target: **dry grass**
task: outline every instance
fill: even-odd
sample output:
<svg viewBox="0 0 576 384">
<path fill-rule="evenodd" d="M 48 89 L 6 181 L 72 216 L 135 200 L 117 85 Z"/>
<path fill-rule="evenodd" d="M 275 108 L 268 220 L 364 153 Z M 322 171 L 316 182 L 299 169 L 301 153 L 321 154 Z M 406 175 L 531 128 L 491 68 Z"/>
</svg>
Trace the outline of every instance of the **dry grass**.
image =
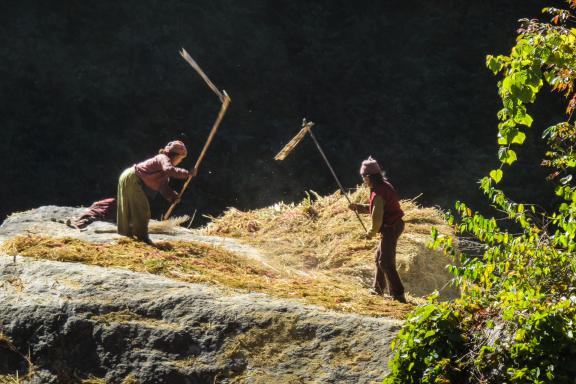
<svg viewBox="0 0 576 384">
<path fill-rule="evenodd" d="M 88 378 L 81 381 L 81 384 L 107 384 L 106 380 L 104 378 L 100 378 L 92 376 Z"/>
<path fill-rule="evenodd" d="M 176 229 L 190 220 L 190 218 L 187 214 L 183 216 L 178 216 L 170 218 L 166 220 L 156 221 L 158 220 L 150 220 L 148 227 L 149 233 L 168 233 L 172 232 Z"/>
<path fill-rule="evenodd" d="M 70 262 L 79 262 L 106 267 L 116 267 L 157 274 L 183 281 L 197 283 L 208 283 L 228 288 L 267 293 L 277 297 L 300 299 L 307 303 L 319 305 L 331 309 L 374 316 L 388 316 L 402 319 L 412 307 L 370 295 L 357 284 L 331 276 L 295 276 L 291 272 L 275 271 L 264 266 L 257 261 L 210 246 L 192 242 L 160 242 L 157 248 L 128 239 L 122 239 L 116 244 L 95 244 L 76 239 L 64 238 L 48 238 L 36 236 L 23 236 L 8 240 L 2 244 L 3 250 L 10 255 L 18 255 L 40 259 Z"/>
<path fill-rule="evenodd" d="M 245 212 L 231 208 L 201 231 L 209 235 L 234 237 L 254 246 L 261 252 L 266 263 L 211 246 L 192 242 L 162 242 L 153 247 L 124 238 L 113 244 L 94 244 L 75 239 L 34 236 L 18 237 L 4 242 L 3 247 L 8 254 L 60 261 L 79 262 L 107 267 L 127 268 L 134 271 L 154 273 L 187 282 L 212 284 L 227 288 L 267 293 L 276 297 L 300 299 L 307 303 L 339 311 L 374 316 L 386 316 L 402 319 L 412 307 L 369 294 L 366 288 L 370 287 L 373 274 L 373 256 L 378 243 L 377 239 L 366 240 L 362 229 L 355 216 L 347 207 L 347 201 L 338 192 L 323 198 L 313 193 L 299 204 L 280 203 L 261 209 Z M 413 201 L 405 200 L 401 202 L 405 214 L 406 230 L 399 240 L 397 259 L 398 268 L 408 293 L 411 304 L 422 303 L 421 297 L 445 286 L 451 276 L 444 270 L 448 260 L 440 253 L 427 248 L 431 227 L 436 225 L 441 233 L 449 233 L 450 229 L 436 208 L 421 208 Z M 366 189 L 360 188 L 350 195 L 353 202 L 366 202 L 369 193 Z M 454 291 L 444 290 L 445 297 L 454 296 Z M 177 225 L 175 221 L 164 225 L 171 228 Z M 368 225 L 369 218 L 365 215 L 364 222 Z"/>
<path fill-rule="evenodd" d="M 8 350 L 12 353 L 20 356 L 27 366 L 27 373 L 21 377 L 16 369 L 14 375 L 0 375 L 0 384 L 17 384 L 22 383 L 27 381 L 34 376 L 35 367 L 29 357 L 20 352 L 14 344 L 11 338 L 5 334 L 0 330 L 0 347 Z"/>
<path fill-rule="evenodd" d="M 231 208 L 207 226 L 203 232 L 210 235 L 235 237 L 255 246 L 280 268 L 293 269 L 315 274 L 319 273 L 355 279 L 359 288 L 370 286 L 374 268 L 373 263 L 374 253 L 378 245 L 378 239 L 365 240 L 363 230 L 354 214 L 348 208 L 348 201 L 338 192 L 323 198 L 313 192 L 299 204 L 289 204 L 279 203 L 266 208 L 244 212 Z M 428 249 L 426 245 L 429 241 L 432 226 L 437 227 L 441 233 L 450 234 L 452 229 L 444 221 L 442 212 L 435 208 L 425 208 L 418 206 L 413 200 L 402 200 L 401 204 L 405 214 L 406 228 L 399 241 L 397 253 L 398 268 L 408 292 L 416 296 L 424 296 L 442 288 L 451 277 L 444 268 L 449 261 L 442 253 Z M 365 188 L 359 188 L 349 196 L 354 203 L 367 203 L 369 191 Z M 452 297 L 457 293 L 446 288 L 442 291 L 445 297 Z M 362 219 L 368 228 L 369 218 L 366 214 Z"/>
<path fill-rule="evenodd" d="M 190 217 L 188 215 L 179 216 L 170 218 L 166 220 L 150 220 L 148 225 L 148 229 L 149 233 L 154 234 L 173 234 L 177 232 L 177 230 L 181 229 L 180 227 L 189 221 Z M 95 232 L 98 233 L 117 233 L 117 228 L 108 228 L 106 229 L 96 229 Z"/>
<path fill-rule="evenodd" d="M 92 376 L 88 378 L 81 380 L 81 384 L 107 384 L 107 382 L 104 378 L 100 378 Z M 134 378 L 132 375 L 128 375 L 126 378 L 125 377 L 121 383 L 122 384 L 136 384 L 138 383 Z"/>
<path fill-rule="evenodd" d="M 9 348 L 12 348 L 13 344 L 12 345 L 12 340 L 6 335 L 2 332 L 0 330 L 0 344 Z"/>
<path fill-rule="evenodd" d="M 17 372 L 15 375 L 0 375 L 0 384 L 16 384 L 21 383 L 20 377 Z M 4 333 L 0 332 L 0 348 L 5 348 L 9 350 L 14 352 L 16 350 L 13 344 L 11 339 L 7 336 Z"/>
<path fill-rule="evenodd" d="M 13 375 L 0 375 L 0 384 L 19 384 L 23 383 L 22 379 L 17 374 Z"/>
</svg>

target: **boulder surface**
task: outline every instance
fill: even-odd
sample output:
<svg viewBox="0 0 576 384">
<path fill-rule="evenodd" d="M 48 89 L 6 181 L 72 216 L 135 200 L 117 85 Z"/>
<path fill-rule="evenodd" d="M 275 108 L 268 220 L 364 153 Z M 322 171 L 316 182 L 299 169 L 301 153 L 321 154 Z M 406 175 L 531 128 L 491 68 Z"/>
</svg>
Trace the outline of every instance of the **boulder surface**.
<svg viewBox="0 0 576 384">
<path fill-rule="evenodd" d="M 367 383 L 380 381 L 386 373 L 391 351 L 389 346 L 399 329 L 400 321 L 337 313 L 291 300 L 281 300 L 262 294 L 225 291 L 213 286 L 184 283 L 149 274 L 70 263 L 4 256 L 0 256 L 0 335 L 4 334 L 9 342 L 0 343 L 0 375 L 14 374 L 18 369 L 21 374 L 29 368 L 26 356 L 34 366 L 33 383 L 80 383 L 89 379 L 110 383 L 264 383 Z M 56 235 L 50 228 L 66 227 L 50 220 L 74 213 L 71 209 L 45 207 L 12 216 L 0 228 L 0 240 L 28 233 L 34 228 L 46 228 L 47 234 Z M 73 232 L 80 236 L 97 236 L 91 241 L 114 241 L 114 234 L 97 233 L 92 229 L 84 232 Z"/>
</svg>

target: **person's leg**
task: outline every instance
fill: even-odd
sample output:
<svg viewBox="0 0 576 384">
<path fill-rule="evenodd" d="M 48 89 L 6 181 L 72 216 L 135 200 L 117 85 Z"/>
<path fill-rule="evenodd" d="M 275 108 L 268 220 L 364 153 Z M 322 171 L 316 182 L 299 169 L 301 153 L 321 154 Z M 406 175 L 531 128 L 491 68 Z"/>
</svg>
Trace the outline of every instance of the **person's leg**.
<svg viewBox="0 0 576 384">
<path fill-rule="evenodd" d="M 380 259 L 380 266 L 384 273 L 389 289 L 390 295 L 396 298 L 400 301 L 405 301 L 404 296 L 404 288 L 396 268 L 396 251 L 398 239 L 404 228 L 404 222 L 400 219 L 395 225 L 385 228 L 383 232 L 382 245 L 382 256 Z"/>
<path fill-rule="evenodd" d="M 134 174 L 134 175 L 130 177 L 128 188 L 129 188 L 129 204 L 130 216 L 132 227 L 132 234 L 139 240 L 144 242 L 151 243 L 148 233 L 148 224 L 151 217 L 150 207 L 147 196 L 142 189 L 139 182 L 138 176 Z"/>
<path fill-rule="evenodd" d="M 118 234 L 130 237 L 132 235 L 131 226 L 130 220 L 129 193 L 127 186 L 127 180 L 131 170 L 127 169 L 121 175 L 119 179 L 117 197 L 117 222 Z"/>
<path fill-rule="evenodd" d="M 95 218 L 89 215 L 85 214 L 76 219 L 72 220 L 70 225 L 77 229 L 83 229 L 85 228 L 93 222 L 95 221 Z"/>
<path fill-rule="evenodd" d="M 382 256 L 382 238 L 375 255 L 375 266 L 376 270 L 373 285 L 373 289 L 374 293 L 379 294 L 383 294 L 386 287 L 386 283 L 385 279 L 384 272 L 381 267 L 381 263 L 380 260 Z"/>
</svg>

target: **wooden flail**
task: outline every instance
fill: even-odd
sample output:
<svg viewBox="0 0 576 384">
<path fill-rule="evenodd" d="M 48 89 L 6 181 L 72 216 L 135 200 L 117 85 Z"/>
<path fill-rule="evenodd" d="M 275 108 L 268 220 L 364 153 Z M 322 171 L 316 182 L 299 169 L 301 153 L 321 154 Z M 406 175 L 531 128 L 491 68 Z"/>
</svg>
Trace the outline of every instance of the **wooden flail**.
<svg viewBox="0 0 576 384">
<path fill-rule="evenodd" d="M 308 122 L 303 118 L 302 128 L 282 149 L 274 158 L 276 160 L 281 161 L 285 159 L 303 139 L 307 133 L 309 134 L 322 157 L 332 174 L 341 192 L 345 197 L 350 205 L 352 204 L 340 181 L 313 132 L 312 133 L 313 122 Z M 354 211 L 359 222 L 366 233 L 368 232 L 357 211 Z"/>
</svg>

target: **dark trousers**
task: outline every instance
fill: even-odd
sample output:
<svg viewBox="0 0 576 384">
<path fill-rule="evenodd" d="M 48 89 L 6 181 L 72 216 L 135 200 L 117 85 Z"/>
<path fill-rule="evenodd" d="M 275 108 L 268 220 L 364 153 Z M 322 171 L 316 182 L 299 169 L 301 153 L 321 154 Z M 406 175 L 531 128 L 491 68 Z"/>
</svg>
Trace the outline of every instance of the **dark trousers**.
<svg viewBox="0 0 576 384">
<path fill-rule="evenodd" d="M 374 281 L 374 289 L 377 293 L 382 294 L 388 285 L 390 295 L 394 296 L 404 294 L 404 288 L 396 268 L 396 251 L 398 239 L 404 229 L 404 223 L 401 218 L 393 224 L 388 226 L 384 226 L 381 231 L 382 235 L 380 244 L 375 254 L 376 273 Z"/>
</svg>

